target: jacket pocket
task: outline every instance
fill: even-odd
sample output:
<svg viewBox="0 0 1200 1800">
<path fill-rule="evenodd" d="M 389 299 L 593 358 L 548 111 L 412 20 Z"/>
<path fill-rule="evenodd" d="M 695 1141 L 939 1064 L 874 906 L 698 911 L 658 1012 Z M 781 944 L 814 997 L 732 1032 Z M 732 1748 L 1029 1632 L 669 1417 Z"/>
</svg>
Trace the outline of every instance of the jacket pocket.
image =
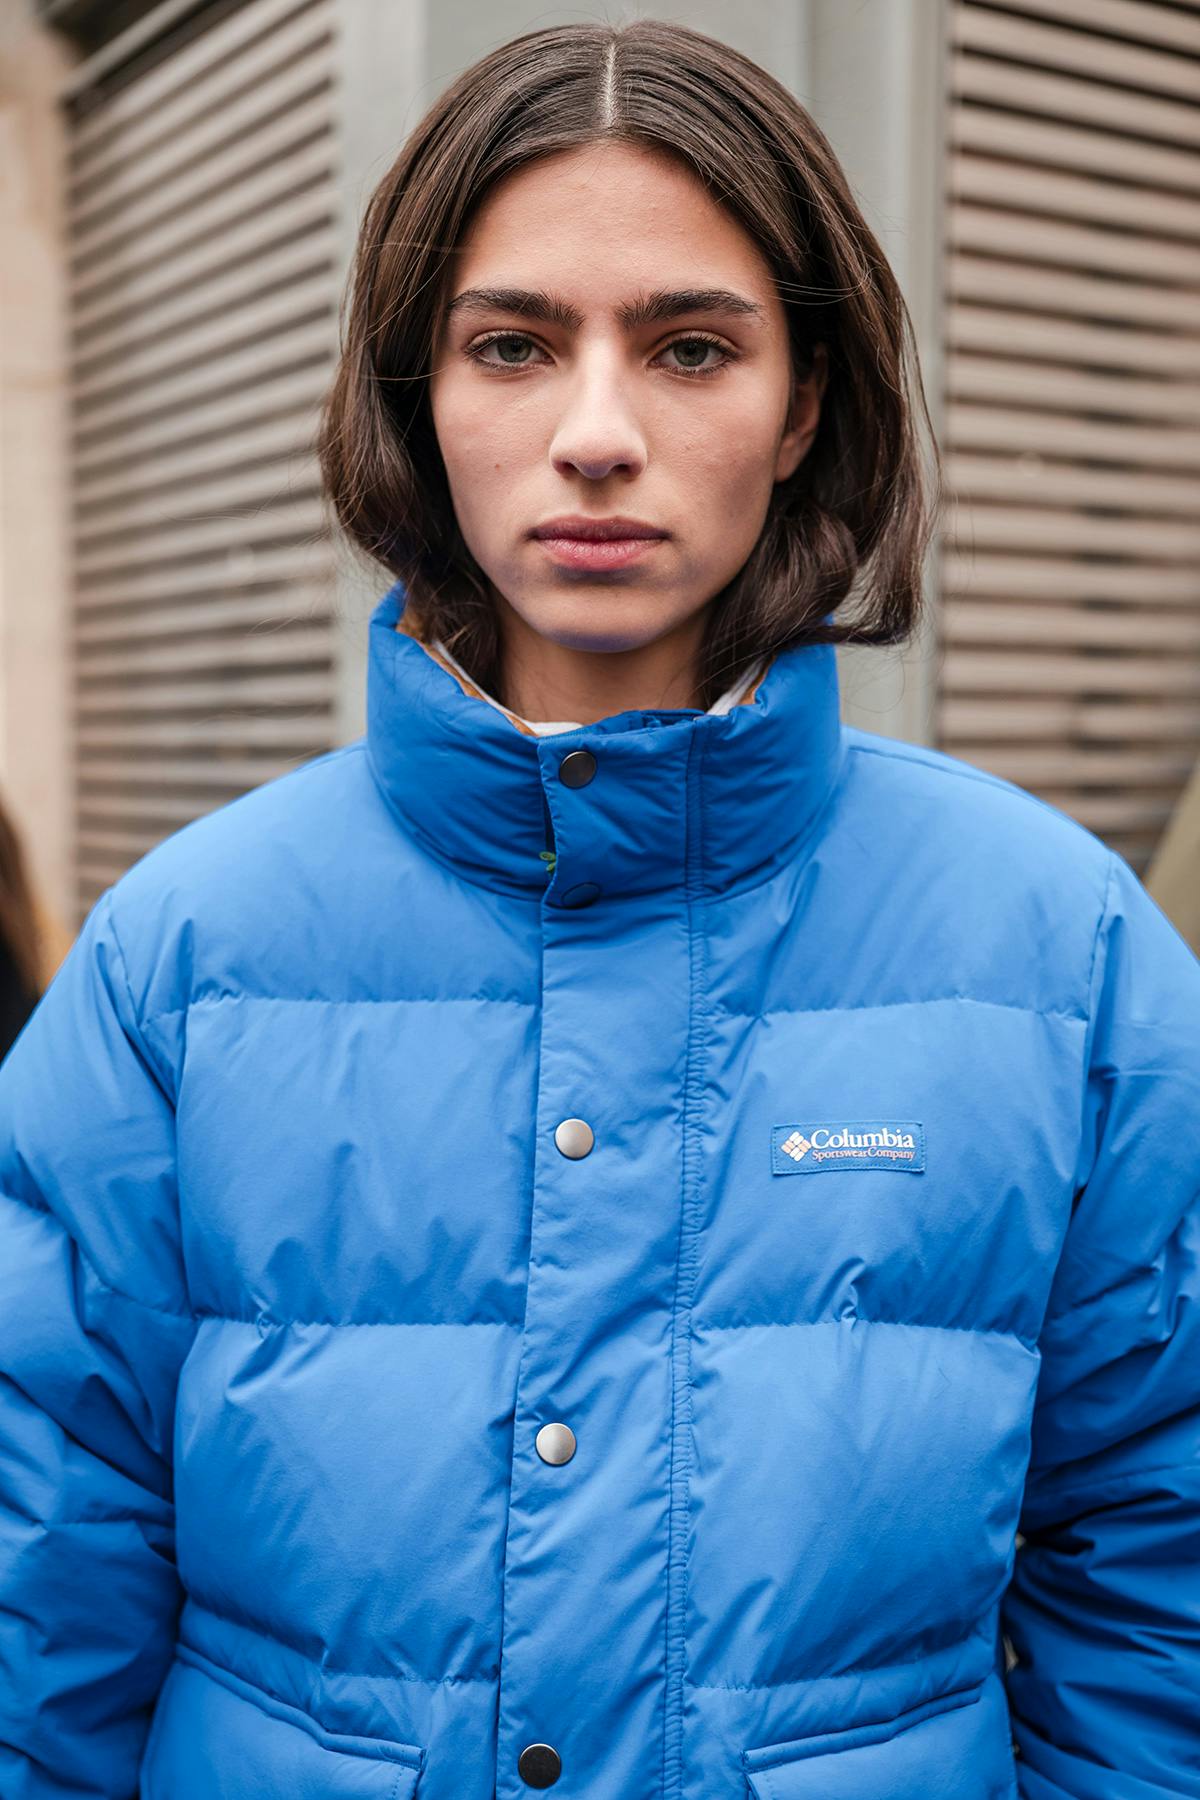
<svg viewBox="0 0 1200 1800">
<path fill-rule="evenodd" d="M 302 1710 L 253 1685 L 184 1644 L 177 1644 L 174 1661 L 160 1692 L 142 1766 L 139 1800 L 212 1800 L 213 1794 L 254 1794 L 257 1800 L 419 1800 L 419 1781 L 426 1754 L 420 1745 L 331 1731 Z"/>
<path fill-rule="evenodd" d="M 972 1770 L 978 1748 L 978 1730 L 970 1709 L 979 1702 L 985 1681 L 981 1678 L 966 1686 L 937 1696 L 890 1718 L 790 1740 L 745 1749 L 741 1757 L 750 1795 L 756 1800 L 968 1800 Z"/>
</svg>

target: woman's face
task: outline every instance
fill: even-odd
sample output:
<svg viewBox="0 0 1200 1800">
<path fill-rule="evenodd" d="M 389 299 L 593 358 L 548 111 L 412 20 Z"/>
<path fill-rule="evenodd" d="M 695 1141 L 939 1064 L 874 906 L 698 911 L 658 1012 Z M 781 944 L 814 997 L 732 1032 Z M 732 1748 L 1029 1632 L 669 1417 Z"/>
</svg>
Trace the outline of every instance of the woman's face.
<svg viewBox="0 0 1200 1800">
<path fill-rule="evenodd" d="M 681 162 L 627 144 L 608 142 L 558 154 L 516 172 L 490 192 L 452 262 L 431 380 L 432 415 L 459 523 L 469 550 L 499 594 L 532 632 L 576 650 L 632 651 L 674 631 L 683 635 L 747 560 L 761 532 L 774 483 L 791 476 L 812 442 L 823 384 L 823 364 L 802 384 L 793 384 L 784 309 L 758 247 Z M 632 518 L 663 533 L 635 553 L 592 550 L 589 562 L 533 533 L 561 515 Z M 650 302 L 652 317 L 632 311 Z"/>
</svg>

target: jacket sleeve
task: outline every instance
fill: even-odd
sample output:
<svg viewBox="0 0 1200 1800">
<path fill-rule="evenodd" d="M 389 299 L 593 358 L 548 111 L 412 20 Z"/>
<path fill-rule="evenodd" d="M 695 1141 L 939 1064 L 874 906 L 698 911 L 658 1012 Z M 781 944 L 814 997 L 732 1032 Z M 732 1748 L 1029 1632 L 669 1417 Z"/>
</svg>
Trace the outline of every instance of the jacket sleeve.
<svg viewBox="0 0 1200 1800">
<path fill-rule="evenodd" d="M 1021 1800 L 1153 1800 L 1200 1795 L 1200 964 L 1122 858 L 1113 853 L 1094 955 L 1084 1053 L 1085 1093 L 1082 1141 L 1071 1214 L 1044 1319 L 1031 1451 L 1014 1570 L 1002 1608 L 1002 1625 L 1016 1659 L 1006 1674 Z"/>
<path fill-rule="evenodd" d="M 124 957 L 115 933 L 112 888 L 97 904 L 0 1068 L 0 1792 L 6 1800 L 134 1800 L 152 1706 L 170 1663 L 181 1596 L 175 1565 L 171 1455 L 175 1387 L 195 1326 L 187 1310 L 179 1250 L 174 1121 L 166 1063 L 156 1060 L 138 1023 Z"/>
</svg>

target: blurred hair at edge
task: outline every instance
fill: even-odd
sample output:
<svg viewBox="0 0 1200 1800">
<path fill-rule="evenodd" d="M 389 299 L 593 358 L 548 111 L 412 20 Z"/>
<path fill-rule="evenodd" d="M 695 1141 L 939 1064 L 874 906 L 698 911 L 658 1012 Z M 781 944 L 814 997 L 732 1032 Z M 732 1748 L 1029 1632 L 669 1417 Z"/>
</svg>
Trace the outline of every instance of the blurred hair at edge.
<svg viewBox="0 0 1200 1800">
<path fill-rule="evenodd" d="M 793 377 L 803 377 L 823 355 L 826 380 L 815 439 L 790 478 L 776 482 L 761 531 L 747 560 L 709 606 L 699 663 L 699 706 L 705 709 L 758 656 L 802 643 L 899 644 L 919 623 L 924 560 L 942 497 L 942 464 L 921 380 L 912 322 L 895 276 L 858 206 L 827 138 L 791 91 L 751 60 L 719 40 L 680 24 L 645 19 L 618 25 L 570 24 L 530 32 L 499 46 L 458 76 L 413 129 L 367 204 L 342 305 L 339 358 L 322 407 L 316 443 L 325 498 L 352 547 L 406 583 L 405 622 L 427 641 L 438 636 L 485 690 L 502 691 L 502 644 L 487 578 L 466 545 L 457 519 L 429 403 L 429 379 L 454 256 L 482 202 L 499 182 L 536 160 L 613 140 L 676 159 L 736 221 L 763 259 L 785 311 Z M 836 616 L 853 592 L 852 617 Z"/>
<path fill-rule="evenodd" d="M 70 945 L 70 936 L 40 899 L 29 872 L 20 834 L 6 806 L 0 799 L 0 947 L 6 980 L 16 981 L 22 992 L 14 997 L 32 1004 L 43 992 Z"/>
</svg>

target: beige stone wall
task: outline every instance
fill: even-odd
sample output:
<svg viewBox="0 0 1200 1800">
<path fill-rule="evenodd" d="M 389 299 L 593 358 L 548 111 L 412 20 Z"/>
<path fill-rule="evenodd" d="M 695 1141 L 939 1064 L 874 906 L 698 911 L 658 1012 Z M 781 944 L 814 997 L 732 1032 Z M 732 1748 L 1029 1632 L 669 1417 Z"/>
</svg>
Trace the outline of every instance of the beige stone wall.
<svg viewBox="0 0 1200 1800">
<path fill-rule="evenodd" d="M 1177 805 L 1144 878 L 1147 890 L 1200 957 L 1200 767 L 1199 763 Z"/>
<path fill-rule="evenodd" d="M 35 25 L 29 0 L 0 0 L 0 792 L 24 837 L 31 872 L 43 904 L 64 930 L 73 927 L 70 873 L 67 634 L 69 591 L 69 517 L 67 479 L 67 348 L 64 299 L 67 270 L 61 224 L 63 134 L 55 95 L 72 56 L 59 38 Z"/>
</svg>

